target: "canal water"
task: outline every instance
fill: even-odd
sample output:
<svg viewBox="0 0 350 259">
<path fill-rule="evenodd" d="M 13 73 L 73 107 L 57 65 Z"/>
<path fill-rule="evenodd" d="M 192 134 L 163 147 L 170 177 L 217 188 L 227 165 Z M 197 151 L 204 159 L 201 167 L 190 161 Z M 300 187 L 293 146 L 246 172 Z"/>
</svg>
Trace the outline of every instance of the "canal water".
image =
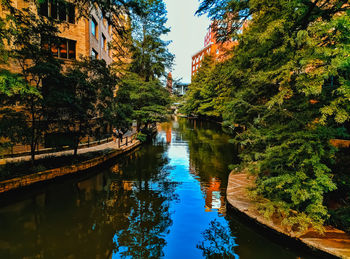
<svg viewBox="0 0 350 259">
<path fill-rule="evenodd" d="M 135 151 L 89 173 L 85 173 L 36 187 L 21 193 L 8 196 L 0 196 L 0 258 L 161 258 L 260 258 L 314 258 L 310 255 L 271 239 L 234 216 L 232 212 L 227 212 L 225 195 L 229 171 L 228 166 L 237 162 L 237 150 L 229 141 L 230 137 L 222 131 L 218 125 L 182 119 L 159 125 L 159 132 L 152 144 L 142 146 Z"/>
</svg>

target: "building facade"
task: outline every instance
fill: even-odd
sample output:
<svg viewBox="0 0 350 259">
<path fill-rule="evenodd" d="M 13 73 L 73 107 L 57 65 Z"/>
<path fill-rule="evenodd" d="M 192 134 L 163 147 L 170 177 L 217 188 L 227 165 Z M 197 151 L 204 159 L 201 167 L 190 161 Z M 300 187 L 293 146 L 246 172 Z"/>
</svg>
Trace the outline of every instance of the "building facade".
<svg viewBox="0 0 350 259">
<path fill-rule="evenodd" d="M 52 0 L 41 1 L 39 5 L 35 3 L 39 1 L 12 0 L 11 5 L 18 10 L 28 9 L 32 14 L 57 20 L 59 23 L 58 27 L 60 32 L 58 34 L 59 39 L 53 42 L 40 38 L 40 45 L 46 50 L 50 50 L 54 57 L 64 62 L 63 70 L 70 66 L 74 60 L 79 60 L 88 57 L 105 60 L 108 65 L 114 62 L 114 57 L 118 57 L 118 52 L 110 50 L 110 45 L 117 35 L 113 30 L 113 26 L 109 23 L 107 18 L 103 16 L 101 11 L 97 8 L 93 8 L 88 17 L 80 17 L 79 11 L 76 6 L 68 1 L 64 2 Z M 15 73 L 22 73 L 23 70 L 17 60 L 10 58 L 6 64 L 0 64 L 0 67 Z M 14 145 L 9 153 L 18 153 L 30 151 L 30 146 L 26 145 Z M 39 140 L 38 149 L 49 147 L 49 141 Z M 0 17 L 5 18 L 7 10 L 2 9 L 2 5 L 0 5 Z M 50 82 L 42 79 L 40 84 L 50 84 Z M 6 48 L 11 49 L 11 45 L 6 45 Z M 15 109 L 20 109 L 20 106 L 16 106 Z M 8 153 L 8 149 L 3 152 Z M 29 65 L 32 62 L 28 60 Z"/>
<path fill-rule="evenodd" d="M 59 27 L 59 44 L 48 46 L 54 56 L 68 63 L 73 60 L 78 60 L 84 57 L 90 57 L 105 60 L 107 64 L 111 64 L 113 61 L 113 51 L 109 48 L 113 39 L 113 30 L 111 25 L 98 8 L 93 8 L 89 18 L 82 17 L 80 18 L 76 7 L 73 3 L 48 0 L 44 1 L 37 5 L 33 1 L 17 0 L 13 0 L 11 5 L 15 8 L 20 9 L 28 8 L 32 13 L 56 19 L 60 22 Z M 19 70 L 15 62 L 9 62 L 6 66 L 7 69 L 14 72 L 18 72 Z M 2 10 L 0 5 L 0 15 L 5 16 L 7 11 Z"/>
<path fill-rule="evenodd" d="M 171 95 L 173 92 L 173 80 L 171 72 L 169 72 L 168 75 L 167 79 L 166 88 Z"/>
<path fill-rule="evenodd" d="M 215 61 L 221 62 L 222 61 L 228 58 L 228 50 L 232 49 L 234 46 L 238 44 L 238 42 L 236 41 L 229 41 L 224 43 L 220 43 L 217 41 L 215 33 L 213 29 L 213 23 L 209 28 L 207 34 L 205 35 L 204 42 L 204 48 L 199 51 L 192 56 L 191 71 L 191 78 L 197 73 L 202 64 L 202 62 L 205 56 L 209 55 L 213 57 Z"/>
<path fill-rule="evenodd" d="M 173 94 L 180 96 L 181 96 L 185 95 L 188 89 L 189 84 L 183 83 L 175 83 L 173 86 Z"/>
</svg>

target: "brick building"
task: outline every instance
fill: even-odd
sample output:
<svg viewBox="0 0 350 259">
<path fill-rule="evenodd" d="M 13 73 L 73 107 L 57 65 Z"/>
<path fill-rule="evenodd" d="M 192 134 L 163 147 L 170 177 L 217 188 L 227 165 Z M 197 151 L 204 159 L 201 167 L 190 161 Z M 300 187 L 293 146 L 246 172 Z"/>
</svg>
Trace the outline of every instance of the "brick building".
<svg viewBox="0 0 350 259">
<path fill-rule="evenodd" d="M 11 5 L 15 8 L 20 10 L 27 8 L 34 14 L 60 20 L 59 29 L 60 33 L 58 35 L 59 39 L 58 43 L 53 44 L 42 42 L 42 46 L 48 48 L 56 58 L 64 61 L 65 66 L 71 64 L 73 60 L 78 60 L 84 57 L 90 57 L 105 60 L 107 64 L 111 64 L 115 59 L 119 58 L 119 53 L 114 50 L 112 51 L 109 47 L 112 41 L 117 41 L 114 28 L 102 14 L 101 10 L 97 8 L 92 8 L 89 18 L 81 17 L 76 6 L 68 1 L 64 2 L 51 0 L 41 1 L 40 4 L 35 4 L 35 1 L 17 0 L 12 0 Z M 11 59 L 5 64 L 0 64 L 0 68 L 4 68 L 14 73 L 21 73 L 22 71 L 17 61 Z M 30 147 L 26 145 L 14 145 L 10 153 L 16 153 L 29 151 Z M 4 17 L 7 11 L 2 9 L 2 5 L 0 5 L 0 16 Z M 47 142 L 39 144 L 38 149 L 46 146 Z M 4 152 L 7 153 L 6 149 Z"/>
<path fill-rule="evenodd" d="M 56 19 L 62 22 L 59 26 L 60 33 L 58 35 L 61 41 L 57 46 L 51 46 L 51 50 L 54 56 L 67 62 L 77 59 L 90 56 L 93 58 L 101 59 L 105 60 L 107 64 L 111 64 L 113 61 L 113 55 L 117 54 L 112 52 L 109 47 L 113 39 L 113 29 L 101 12 L 98 8 L 92 10 L 89 18 L 79 18 L 78 10 L 73 3 L 48 0 L 42 2 L 37 6 L 34 1 L 16 0 L 12 0 L 12 6 L 18 9 L 28 8 L 34 13 L 44 16 Z M 13 62 L 9 62 L 6 66 L 8 69 L 14 72 L 18 72 L 17 65 Z M 0 15 L 6 14 L 0 5 Z"/>
<path fill-rule="evenodd" d="M 221 43 L 217 42 L 216 36 L 214 31 L 213 30 L 213 23 L 209 28 L 207 34 L 205 35 L 204 42 L 204 48 L 199 51 L 192 56 L 191 71 L 191 78 L 196 74 L 198 70 L 201 66 L 203 58 L 207 55 L 209 55 L 213 56 L 215 60 L 220 62 L 221 61 L 225 60 L 228 56 L 227 55 L 227 51 L 231 49 L 236 45 L 239 43 L 236 41 L 231 41 L 223 43 Z"/>
<path fill-rule="evenodd" d="M 166 88 L 171 95 L 173 91 L 173 80 L 171 72 L 169 72 L 168 75 L 167 79 Z"/>
</svg>

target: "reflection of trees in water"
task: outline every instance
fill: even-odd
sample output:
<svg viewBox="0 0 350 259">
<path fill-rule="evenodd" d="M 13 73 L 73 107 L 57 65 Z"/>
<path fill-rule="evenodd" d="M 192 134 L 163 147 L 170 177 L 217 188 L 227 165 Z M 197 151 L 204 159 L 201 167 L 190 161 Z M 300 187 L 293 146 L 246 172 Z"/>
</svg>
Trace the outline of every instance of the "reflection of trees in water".
<svg viewBox="0 0 350 259">
<path fill-rule="evenodd" d="M 11 205 L 5 208 L 0 209 L 0 258 L 109 258 L 121 247 L 126 247 L 124 255 L 135 255 L 156 256 L 161 255 L 165 242 L 164 237 L 167 233 L 172 222 L 170 218 L 169 201 L 176 198 L 174 194 L 175 186 L 166 181 L 167 172 L 164 168 L 167 163 L 167 159 L 161 155 L 163 150 L 158 148 L 150 150 L 146 154 L 144 150 L 132 158 L 136 161 L 127 161 L 118 168 L 125 171 L 123 175 L 115 173 L 118 167 L 99 174 L 86 180 L 68 180 L 64 184 L 52 185 L 45 192 Z"/>
<path fill-rule="evenodd" d="M 200 176 L 202 180 L 206 181 L 211 178 L 220 176 L 222 174 L 221 180 L 226 183 L 228 171 L 228 165 L 236 162 L 237 158 L 237 151 L 233 145 L 229 143 L 230 137 L 222 132 L 220 126 L 209 123 L 198 121 L 194 121 L 183 119 L 179 120 L 179 121 L 179 126 L 184 135 L 184 137 L 188 142 L 190 158 L 190 163 L 192 171 Z M 201 123 L 201 127 L 197 125 Z M 197 124 L 196 128 L 194 124 Z"/>
<path fill-rule="evenodd" d="M 123 178 L 133 182 L 133 186 L 128 201 L 128 206 L 131 210 L 127 220 L 127 227 L 119 228 L 116 232 L 115 238 L 116 244 L 116 252 L 120 256 L 125 257 L 146 258 L 163 257 L 163 249 L 166 244 L 165 236 L 169 233 L 169 228 L 172 224 L 171 215 L 171 211 L 169 211 L 170 201 L 177 199 L 175 192 L 176 184 L 170 182 L 167 178 L 169 173 L 166 167 L 168 159 L 162 155 L 164 151 L 164 147 L 160 146 L 148 146 L 138 152 L 139 154 L 132 163 L 126 163 L 120 167 L 123 172 Z M 118 179 L 113 180 L 118 182 Z"/>
<path fill-rule="evenodd" d="M 105 201 L 108 199 L 106 191 L 103 188 L 103 183 L 106 182 L 106 174 L 100 174 L 100 175 L 78 183 L 71 181 L 61 185 L 51 187 L 46 192 L 15 204 L 6 209 L 0 211 L 1 224 L 0 236 L 1 240 L 0 243 L 8 243 L 9 249 L 0 245 L 0 258 L 86 258 L 97 257 L 106 258 L 113 250 L 113 240 L 115 223 L 110 216 L 114 213 L 119 213 L 120 206 L 114 208 L 114 211 L 106 209 Z"/>
<path fill-rule="evenodd" d="M 201 241 L 197 246 L 198 249 L 202 250 L 203 255 L 207 258 L 240 258 L 234 251 L 234 247 L 238 246 L 235 242 L 235 238 L 231 234 L 230 229 L 221 225 L 217 220 L 210 221 L 210 227 L 202 233 L 204 241 Z"/>
</svg>

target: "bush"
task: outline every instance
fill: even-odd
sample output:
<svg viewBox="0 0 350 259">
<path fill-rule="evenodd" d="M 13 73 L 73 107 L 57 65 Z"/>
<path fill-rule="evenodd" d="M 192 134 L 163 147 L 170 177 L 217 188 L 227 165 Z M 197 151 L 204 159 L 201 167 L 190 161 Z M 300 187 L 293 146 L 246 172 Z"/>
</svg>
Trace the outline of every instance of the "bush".
<svg viewBox="0 0 350 259">
<path fill-rule="evenodd" d="M 330 218 L 330 224 L 347 232 L 350 233 L 350 206 L 341 208 L 331 211 L 330 212 L 331 217 Z"/>
<path fill-rule="evenodd" d="M 142 142 L 146 142 L 147 140 L 147 135 L 143 133 L 141 133 L 141 132 L 137 134 L 137 139 Z"/>
</svg>

